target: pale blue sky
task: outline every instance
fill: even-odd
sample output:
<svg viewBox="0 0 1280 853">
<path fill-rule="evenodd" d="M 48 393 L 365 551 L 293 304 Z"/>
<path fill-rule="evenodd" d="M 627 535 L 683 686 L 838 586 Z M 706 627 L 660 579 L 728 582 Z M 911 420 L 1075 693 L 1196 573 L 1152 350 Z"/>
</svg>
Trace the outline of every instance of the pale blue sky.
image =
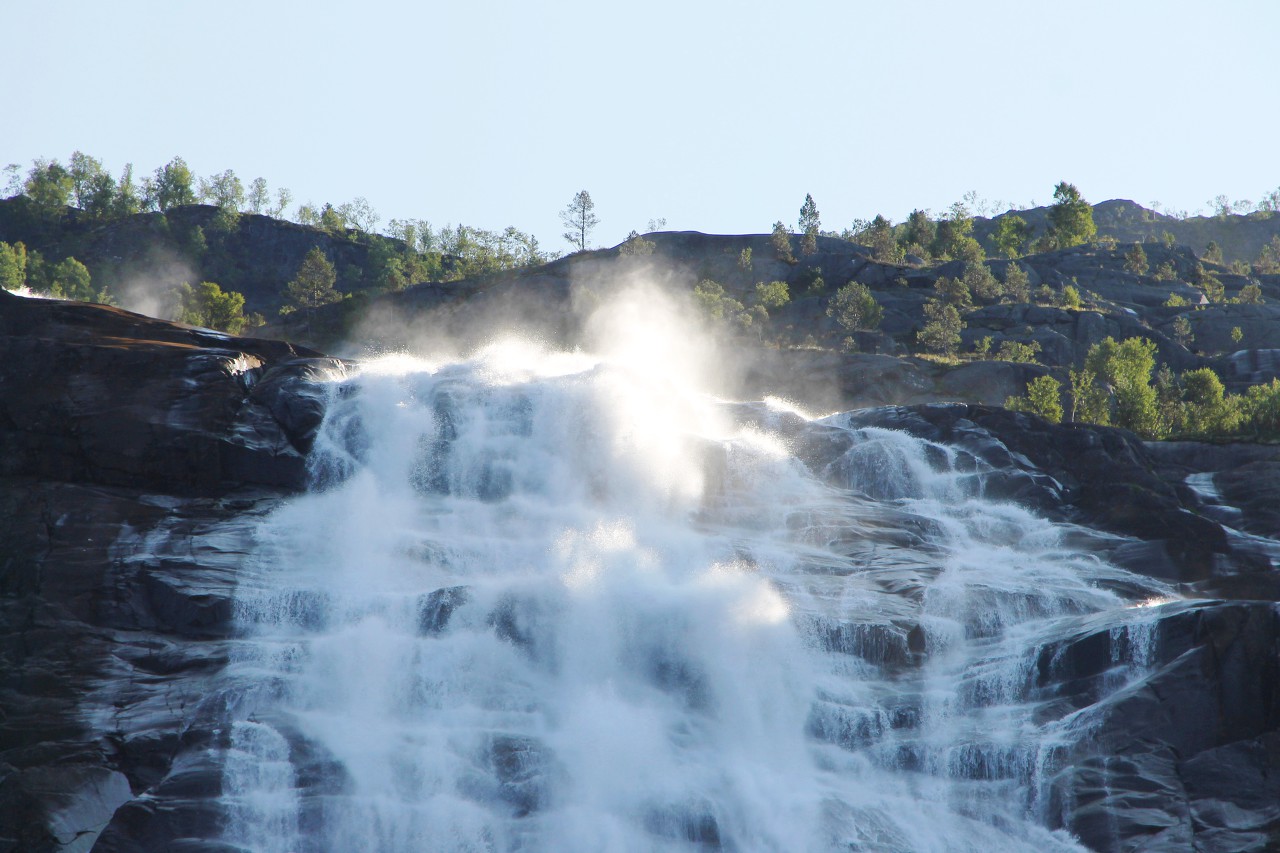
<svg viewBox="0 0 1280 853">
<path fill-rule="evenodd" d="M 129 160 L 142 175 L 180 153 L 199 175 L 231 168 L 247 182 L 260 174 L 301 201 L 342 203 L 363 194 L 382 216 L 530 230 L 550 249 L 565 250 L 557 214 L 580 188 L 590 190 L 601 221 L 594 242 L 612 245 L 652 218 L 666 217 L 668 228 L 724 233 L 768 231 L 775 219 L 794 224 L 806 191 L 814 194 L 826 229 L 880 213 L 900 222 L 914 206 L 940 211 L 971 189 L 989 200 L 1046 203 L 1059 179 L 1070 180 L 1093 202 L 1117 197 L 1194 211 L 1218 194 L 1255 200 L 1280 186 L 1280 65 L 1280 4 L 1277 0 L 1008 2 L 754 2 L 464 2 L 145 2 L 141 0 L 17 0 L 1 13 L 6 116 L 0 135 L 0 165 L 84 150 L 116 172 Z"/>
</svg>

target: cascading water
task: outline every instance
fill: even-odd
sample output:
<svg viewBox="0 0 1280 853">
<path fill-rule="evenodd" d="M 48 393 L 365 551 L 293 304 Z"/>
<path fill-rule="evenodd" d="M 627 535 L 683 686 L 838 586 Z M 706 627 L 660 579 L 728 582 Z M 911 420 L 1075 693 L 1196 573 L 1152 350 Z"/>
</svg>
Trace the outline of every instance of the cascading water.
<svg viewBox="0 0 1280 853">
<path fill-rule="evenodd" d="M 855 429 L 841 415 L 811 423 L 779 406 L 726 404 L 627 363 L 506 346 L 454 363 L 377 362 L 335 386 L 312 460 L 316 489 L 279 510 L 261 529 L 258 556 L 241 581 L 235 608 L 243 633 L 230 669 L 238 695 L 225 781 L 228 841 L 256 851 L 560 851 L 729 850 L 1040 851 L 1081 849 L 1047 822 L 1046 776 L 1061 748 L 1088 733 L 1087 711 L 1053 711 L 1029 685 L 1038 652 L 1071 621 L 1109 627 L 1117 650 L 1116 689 L 1143 665 L 1145 615 L 1127 604 L 1169 592 L 1066 545 L 1071 531 L 1014 506 L 982 499 L 983 471 L 950 449 L 885 429 Z M 790 438 L 803 429 L 822 429 L 848 446 L 812 470 L 790 453 Z"/>
</svg>

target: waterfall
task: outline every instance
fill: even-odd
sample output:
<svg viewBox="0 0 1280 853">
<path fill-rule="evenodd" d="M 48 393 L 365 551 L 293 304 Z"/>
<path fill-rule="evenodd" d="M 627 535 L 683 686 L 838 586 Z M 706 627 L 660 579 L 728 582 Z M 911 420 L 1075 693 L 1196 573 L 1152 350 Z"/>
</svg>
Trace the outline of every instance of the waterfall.
<svg viewBox="0 0 1280 853">
<path fill-rule="evenodd" d="M 457 851 L 1062 851 L 1083 849 L 1054 825 L 1046 785 L 1065 747 L 1089 733 L 1089 711 L 1059 707 L 1033 683 L 1037 659 L 1051 639 L 1091 626 L 1110 632 L 1116 663 L 1109 690 L 1140 677 L 1150 652 L 1149 609 L 1132 605 L 1171 593 L 1077 547 L 1078 531 L 984 496 L 984 467 L 951 448 L 890 430 L 858 428 L 846 417 L 809 418 L 776 401 L 738 405 L 698 392 L 671 370 L 643 370 L 634 362 L 505 343 L 465 359 L 427 363 L 401 357 L 370 363 L 335 385 L 311 460 L 314 489 L 277 510 L 263 525 L 234 602 L 240 633 L 229 669 L 236 695 L 224 789 L 228 842 L 262 853 Z M 833 448 L 826 458 L 802 458 L 797 446 L 814 434 Z"/>
</svg>

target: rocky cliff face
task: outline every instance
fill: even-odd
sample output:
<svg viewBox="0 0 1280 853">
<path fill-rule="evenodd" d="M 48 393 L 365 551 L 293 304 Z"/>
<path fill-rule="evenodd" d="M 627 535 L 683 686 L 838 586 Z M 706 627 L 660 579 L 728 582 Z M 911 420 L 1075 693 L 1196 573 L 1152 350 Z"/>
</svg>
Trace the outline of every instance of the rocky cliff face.
<svg viewBox="0 0 1280 853">
<path fill-rule="evenodd" d="M 220 775 L 208 756 L 220 743 L 218 697 L 209 693 L 207 679 L 223 662 L 236 572 L 248 549 L 248 519 L 305 484 L 304 457 L 322 408 L 310 379 L 343 368 L 340 363 L 286 344 L 233 338 L 173 325 L 112 309 L 27 299 L 0 293 L 0 640 L 0 850 L 21 851 L 140 850 L 174 849 L 168 840 L 197 833 Z M 112 849 L 110 838 L 132 838 Z"/>
<path fill-rule="evenodd" d="M 343 374 L 344 363 L 283 343 L 232 338 L 103 308 L 0 295 L 0 851 L 219 851 L 221 769 L 228 742 L 227 707 L 237 693 L 224 677 L 232 624 L 231 597 L 258 518 L 306 484 L 306 457 L 327 400 L 319 380 Z M 1078 547 L 1173 585 L 1197 600 L 1167 607 L 1151 638 L 1152 676 L 1109 697 L 1090 736 L 1076 743 L 1048 787 L 1047 818 L 1098 850 L 1263 850 L 1280 843 L 1280 811 L 1275 769 L 1280 758 L 1279 530 L 1273 497 L 1280 455 L 1274 447 L 1147 444 L 1120 430 L 1053 424 L 988 406 L 958 404 L 873 408 L 856 415 L 854 425 L 901 430 L 956 448 L 962 459 L 991 468 L 987 491 L 1080 527 Z M 1114 630 L 1088 625 L 1041 648 L 1027 688 L 1044 700 L 1044 713 L 1063 717 L 1096 704 L 1114 668 Z M 788 428 L 800 457 L 817 471 L 841 453 L 846 436 L 797 419 Z M 879 357 L 886 377 L 899 362 L 881 355 L 842 358 L 836 373 L 873 375 Z M 918 652 L 906 627 L 876 648 L 906 667 Z M 926 384 L 942 380 L 920 370 L 882 382 Z M 544 293 L 557 294 L 568 280 L 547 274 Z M 765 370 L 754 379 L 764 390 L 778 378 Z M 839 262 L 873 270 L 856 253 Z M 545 306 L 547 323 L 563 321 Z"/>
</svg>

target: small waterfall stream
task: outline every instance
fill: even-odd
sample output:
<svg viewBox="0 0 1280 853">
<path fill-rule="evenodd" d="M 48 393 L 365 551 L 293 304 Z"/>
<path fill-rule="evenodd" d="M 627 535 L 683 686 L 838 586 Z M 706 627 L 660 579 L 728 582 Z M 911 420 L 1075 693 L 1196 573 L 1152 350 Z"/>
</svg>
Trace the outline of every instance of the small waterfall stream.
<svg viewBox="0 0 1280 853">
<path fill-rule="evenodd" d="M 885 429 L 856 428 L 844 415 L 812 421 L 777 404 L 729 404 L 623 362 L 508 345 L 448 364 L 386 359 L 335 385 L 312 461 L 315 488 L 274 514 L 260 529 L 258 555 L 239 586 L 235 608 L 242 633 L 230 668 L 237 699 L 224 786 L 228 841 L 261 853 L 472 851 L 1061 851 L 1081 849 L 1051 821 L 1048 779 L 1065 746 L 1089 734 L 1089 709 L 1061 708 L 1033 685 L 1042 649 L 1065 633 L 1090 626 L 1111 632 L 1117 691 L 1149 663 L 1150 609 L 1134 605 L 1172 593 L 1071 545 L 1076 531 L 983 496 L 984 470 L 951 448 Z M 795 456 L 796 435 L 821 429 L 842 448 L 818 464 Z"/>
</svg>

